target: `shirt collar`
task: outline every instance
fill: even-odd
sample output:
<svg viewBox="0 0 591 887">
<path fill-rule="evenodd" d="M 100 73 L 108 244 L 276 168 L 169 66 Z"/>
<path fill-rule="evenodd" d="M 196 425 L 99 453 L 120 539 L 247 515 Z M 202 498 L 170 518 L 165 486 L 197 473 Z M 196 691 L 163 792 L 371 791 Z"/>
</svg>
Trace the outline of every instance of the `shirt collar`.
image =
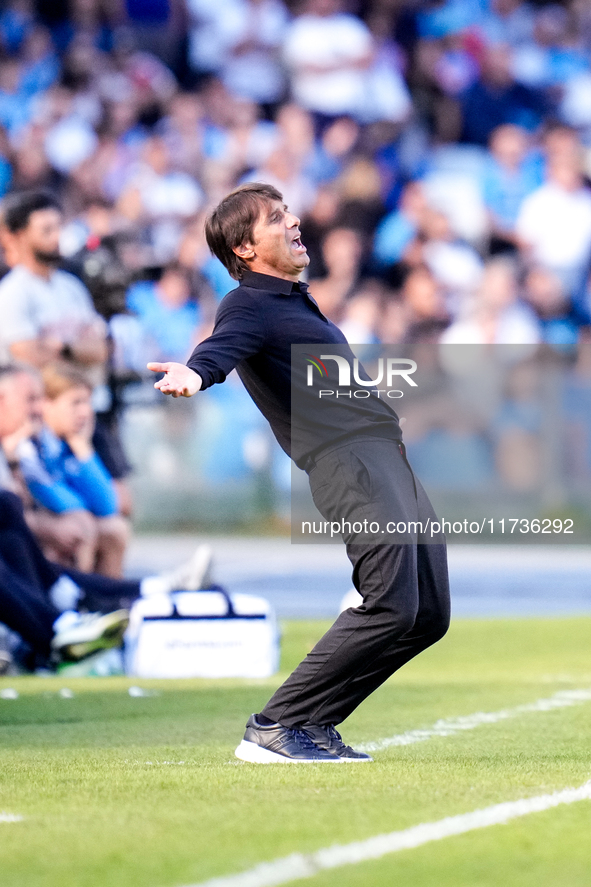
<svg viewBox="0 0 591 887">
<path fill-rule="evenodd" d="M 241 285 L 276 293 L 283 295 L 289 295 L 296 290 L 307 295 L 308 285 L 301 281 L 295 282 L 258 272 L 250 271 L 245 271 L 239 285 Z"/>
</svg>

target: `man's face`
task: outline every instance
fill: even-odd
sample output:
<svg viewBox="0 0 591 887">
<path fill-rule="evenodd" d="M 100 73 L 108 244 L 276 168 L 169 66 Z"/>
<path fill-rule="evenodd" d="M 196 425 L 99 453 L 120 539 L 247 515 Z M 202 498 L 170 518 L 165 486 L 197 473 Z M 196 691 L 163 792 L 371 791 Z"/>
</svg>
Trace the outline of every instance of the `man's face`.
<svg viewBox="0 0 591 887">
<path fill-rule="evenodd" d="M 264 205 L 253 231 L 253 243 L 244 245 L 235 251 L 247 262 L 250 270 L 297 282 L 301 273 L 310 261 L 305 246 L 301 243 L 299 227 L 300 221 L 295 215 L 291 214 L 280 201 L 273 201 Z"/>
<path fill-rule="evenodd" d="M 18 236 L 24 249 L 30 251 L 36 260 L 44 264 L 51 265 L 57 264 L 60 260 L 59 242 L 61 223 L 61 215 L 56 209 L 48 208 L 33 212 L 30 217 L 28 225 Z"/>
<path fill-rule="evenodd" d="M 18 373 L 2 379 L 0 386 L 0 438 L 14 434 L 30 419 L 31 377 L 26 373 Z"/>
</svg>

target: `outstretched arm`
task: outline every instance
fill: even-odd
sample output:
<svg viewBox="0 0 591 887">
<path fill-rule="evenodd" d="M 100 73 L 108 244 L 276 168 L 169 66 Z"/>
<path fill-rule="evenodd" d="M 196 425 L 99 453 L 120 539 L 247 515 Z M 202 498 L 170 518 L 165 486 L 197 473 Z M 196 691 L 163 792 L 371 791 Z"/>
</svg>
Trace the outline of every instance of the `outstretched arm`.
<svg viewBox="0 0 591 887">
<path fill-rule="evenodd" d="M 183 364 L 172 362 L 158 363 L 160 362 L 151 362 L 147 364 L 148 369 L 157 373 L 165 373 L 162 379 L 156 382 L 154 387 L 160 390 L 163 394 L 170 395 L 174 397 L 190 397 L 199 391 L 202 385 L 202 380 L 200 375 Z"/>
</svg>

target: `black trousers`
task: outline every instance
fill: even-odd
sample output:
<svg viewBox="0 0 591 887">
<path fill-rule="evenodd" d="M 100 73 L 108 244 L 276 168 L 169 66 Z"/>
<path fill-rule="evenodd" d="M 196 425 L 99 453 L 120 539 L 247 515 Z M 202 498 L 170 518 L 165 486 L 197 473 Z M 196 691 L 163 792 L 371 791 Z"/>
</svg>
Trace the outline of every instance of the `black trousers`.
<svg viewBox="0 0 591 887">
<path fill-rule="evenodd" d="M 60 614 L 51 602 L 48 592 L 63 573 L 69 575 L 80 587 L 83 593 L 81 604 L 90 611 L 107 611 L 122 607 L 128 607 L 140 594 L 139 582 L 115 579 L 63 568 L 47 560 L 25 521 L 21 500 L 15 495 L 6 491 L 0 491 L 0 621 L 19 634 L 28 645 L 42 657 L 49 655 L 54 623 Z"/>
<path fill-rule="evenodd" d="M 445 541 L 430 544 L 417 540 L 404 543 L 376 544 L 375 540 L 360 543 L 357 537 L 345 538 L 348 556 L 353 566 L 353 582 L 363 599 L 361 606 L 343 611 L 329 630 L 274 695 L 262 711 L 263 715 L 288 727 L 295 727 L 307 724 L 339 724 L 372 692 L 405 663 L 444 636 L 449 625 L 450 604 Z M 326 520 L 376 520 L 383 526 L 389 521 L 423 522 L 436 517 L 425 491 L 410 469 L 402 446 L 396 441 L 374 438 L 358 438 L 322 452 L 308 475 L 315 504 Z"/>
</svg>

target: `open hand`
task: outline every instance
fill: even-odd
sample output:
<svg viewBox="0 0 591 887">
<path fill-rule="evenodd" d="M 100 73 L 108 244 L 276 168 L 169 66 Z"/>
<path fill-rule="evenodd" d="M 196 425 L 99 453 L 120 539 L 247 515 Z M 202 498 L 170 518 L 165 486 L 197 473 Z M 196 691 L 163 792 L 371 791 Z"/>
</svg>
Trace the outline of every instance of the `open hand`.
<svg viewBox="0 0 591 887">
<path fill-rule="evenodd" d="M 156 382 L 154 387 L 163 393 L 175 397 L 190 397 L 200 390 L 202 383 L 201 377 L 195 372 L 183 364 L 172 362 L 158 363 L 160 362 L 151 362 L 147 364 L 148 369 L 157 373 L 161 372 L 165 374 L 163 378 Z"/>
</svg>

